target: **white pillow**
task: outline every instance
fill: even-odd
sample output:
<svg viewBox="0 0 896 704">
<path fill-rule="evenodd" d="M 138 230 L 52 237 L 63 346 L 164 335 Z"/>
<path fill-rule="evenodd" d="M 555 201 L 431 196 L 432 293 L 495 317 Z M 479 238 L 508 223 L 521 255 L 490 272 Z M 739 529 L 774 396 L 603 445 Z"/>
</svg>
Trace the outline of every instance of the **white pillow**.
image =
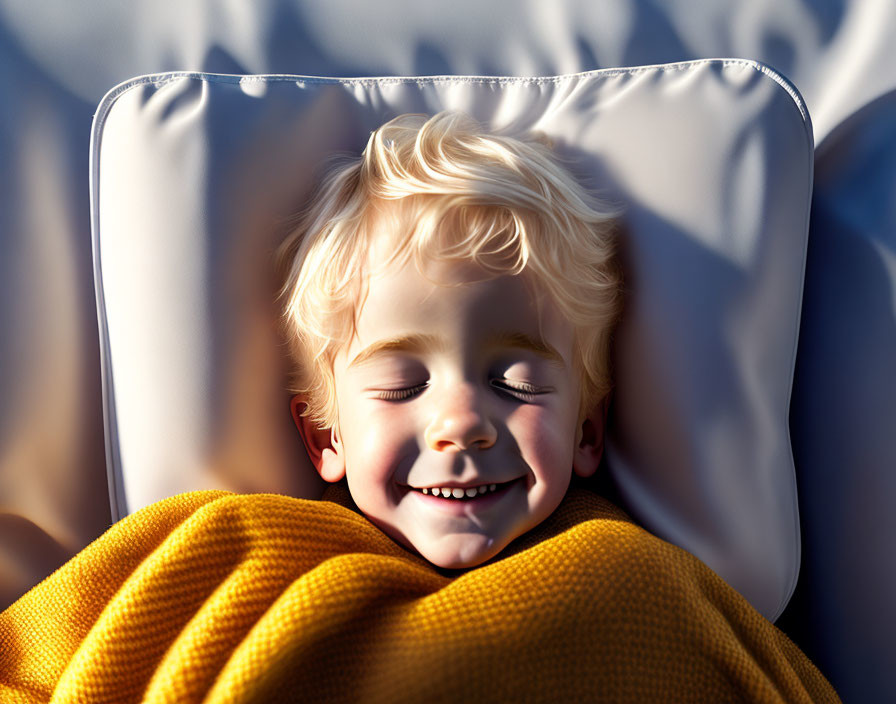
<svg viewBox="0 0 896 704">
<path fill-rule="evenodd" d="M 626 205 L 624 255 L 629 298 L 615 348 L 617 386 L 609 427 L 608 466 L 627 510 L 652 531 L 698 555 L 771 619 L 781 612 L 793 589 L 799 565 L 799 533 L 793 467 L 788 434 L 788 408 L 799 319 L 812 175 L 812 130 L 803 102 L 787 80 L 755 61 L 721 59 L 537 78 L 437 77 L 343 79 L 172 73 L 137 77 L 113 89 L 100 104 L 93 128 L 91 188 L 95 265 L 101 338 L 109 474 L 116 518 L 173 493 L 208 487 L 314 496 L 321 489 L 291 422 L 285 385 L 288 363 L 277 335 L 271 254 L 285 232 L 284 219 L 301 208 L 325 162 L 336 152 L 360 153 L 371 129 L 400 113 L 461 109 L 492 128 L 546 132 L 585 184 Z"/>
</svg>

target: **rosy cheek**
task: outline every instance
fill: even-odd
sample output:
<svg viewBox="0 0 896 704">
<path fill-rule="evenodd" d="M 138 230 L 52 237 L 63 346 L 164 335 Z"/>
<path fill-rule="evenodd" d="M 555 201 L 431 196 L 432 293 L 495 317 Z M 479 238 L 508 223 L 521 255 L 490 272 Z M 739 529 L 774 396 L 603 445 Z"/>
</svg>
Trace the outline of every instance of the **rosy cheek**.
<svg viewBox="0 0 896 704">
<path fill-rule="evenodd" d="M 551 408 L 530 405 L 520 407 L 508 420 L 508 426 L 523 454 L 531 466 L 537 465 L 550 471 L 555 464 L 564 461 L 565 450 L 570 450 L 564 446 L 571 443 L 571 439 L 561 435 L 555 412 Z"/>
<path fill-rule="evenodd" d="M 515 439 L 522 449 L 541 454 L 545 441 L 544 437 L 546 409 L 531 405 L 522 405 L 508 418 L 508 426 Z"/>
<path fill-rule="evenodd" d="M 381 402 L 374 402 L 368 408 L 363 418 L 358 424 L 363 429 L 361 441 L 358 445 L 358 452 L 354 453 L 359 461 L 367 467 L 369 472 L 380 478 L 388 477 L 408 453 L 413 451 L 416 446 L 415 426 L 413 417 L 407 412 L 408 404 L 385 404 Z"/>
</svg>

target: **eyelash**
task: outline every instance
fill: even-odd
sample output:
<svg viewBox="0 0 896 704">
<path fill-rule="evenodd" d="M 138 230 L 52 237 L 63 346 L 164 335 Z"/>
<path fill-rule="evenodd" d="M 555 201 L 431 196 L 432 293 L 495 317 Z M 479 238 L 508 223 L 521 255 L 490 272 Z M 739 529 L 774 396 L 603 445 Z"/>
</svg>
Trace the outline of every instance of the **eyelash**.
<svg viewBox="0 0 896 704">
<path fill-rule="evenodd" d="M 511 395 L 518 399 L 528 402 L 533 401 L 535 397 L 549 391 L 525 382 L 511 382 L 505 379 L 493 379 L 488 383 L 494 388 L 500 391 Z M 400 389 L 393 389 L 381 390 L 376 397 L 381 400 L 392 401 L 402 401 L 412 398 L 427 388 L 428 384 L 424 383 L 411 387 Z"/>
<path fill-rule="evenodd" d="M 423 391 L 429 384 L 420 384 L 415 386 L 402 389 L 393 389 L 383 390 L 379 392 L 376 398 L 388 401 L 400 401 L 408 399 Z"/>
<path fill-rule="evenodd" d="M 526 382 L 515 381 L 511 382 L 505 379 L 494 379 L 489 382 L 492 387 L 509 394 L 518 399 L 528 402 L 532 402 L 536 396 L 547 393 L 547 389 L 540 388 Z"/>
</svg>

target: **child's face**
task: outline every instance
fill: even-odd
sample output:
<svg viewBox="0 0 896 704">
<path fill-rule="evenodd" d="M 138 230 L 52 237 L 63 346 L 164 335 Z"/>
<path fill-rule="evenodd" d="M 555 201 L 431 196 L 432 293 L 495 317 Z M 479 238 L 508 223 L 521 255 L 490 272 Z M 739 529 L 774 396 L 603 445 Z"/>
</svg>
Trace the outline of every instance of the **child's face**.
<svg viewBox="0 0 896 704">
<path fill-rule="evenodd" d="M 568 487 L 573 467 L 583 476 L 595 471 L 600 455 L 600 431 L 582 442 L 582 420 L 577 417 L 581 382 L 573 368 L 573 329 L 545 298 L 539 306 L 521 276 L 503 276 L 486 281 L 483 270 L 462 264 L 432 264 L 427 273 L 438 285 L 420 274 L 413 263 L 394 265 L 372 280 L 358 317 L 356 337 L 337 356 L 334 366 L 339 421 L 328 447 L 315 461 L 325 479 L 336 482 L 345 474 L 353 499 L 364 514 L 390 536 L 440 567 L 455 568 L 477 565 L 495 555 L 511 541 L 540 523 L 556 509 Z"/>
</svg>

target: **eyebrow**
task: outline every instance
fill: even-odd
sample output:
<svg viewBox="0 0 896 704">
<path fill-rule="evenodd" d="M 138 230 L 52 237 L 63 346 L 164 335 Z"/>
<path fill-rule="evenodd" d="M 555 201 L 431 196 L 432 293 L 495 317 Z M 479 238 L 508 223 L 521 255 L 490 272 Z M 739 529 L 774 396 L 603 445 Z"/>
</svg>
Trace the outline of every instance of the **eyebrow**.
<svg viewBox="0 0 896 704">
<path fill-rule="evenodd" d="M 442 338 L 433 335 L 419 334 L 410 334 L 376 341 L 364 349 L 349 363 L 349 367 L 358 366 L 382 354 L 392 352 L 402 352 L 415 353 L 437 351 L 443 351 L 447 346 Z M 546 342 L 521 332 L 499 332 L 489 337 L 486 345 L 490 347 L 522 349 L 530 351 L 550 362 L 561 367 L 566 367 L 563 358 L 557 350 Z"/>
<path fill-rule="evenodd" d="M 349 363 L 349 367 L 360 365 L 381 354 L 391 352 L 422 352 L 443 350 L 445 345 L 443 340 L 433 335 L 417 334 L 402 336 L 380 340 L 371 344 L 363 350 Z"/>
<path fill-rule="evenodd" d="M 530 351 L 548 361 L 561 367 L 566 367 L 562 355 L 552 346 L 545 341 L 521 332 L 499 332 L 489 338 L 489 345 L 495 347 L 522 349 Z"/>
</svg>

